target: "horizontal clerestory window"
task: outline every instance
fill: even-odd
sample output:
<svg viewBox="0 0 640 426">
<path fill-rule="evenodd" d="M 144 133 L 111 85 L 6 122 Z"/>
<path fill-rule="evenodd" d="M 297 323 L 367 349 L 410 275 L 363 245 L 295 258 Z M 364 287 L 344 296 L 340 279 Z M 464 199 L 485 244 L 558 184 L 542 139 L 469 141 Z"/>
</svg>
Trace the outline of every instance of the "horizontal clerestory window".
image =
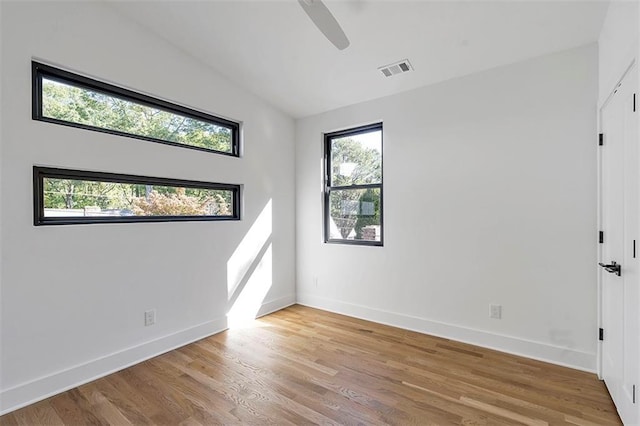
<svg viewBox="0 0 640 426">
<path fill-rule="evenodd" d="M 108 133 L 172 145 L 239 157 L 239 123 L 231 121 L 110 84 L 36 62 L 32 62 L 33 94 L 33 119 L 53 123 Z"/>
<path fill-rule="evenodd" d="M 33 170 L 34 178 L 34 225 L 53 225 L 99 223 L 190 221 L 240 220 L 240 185 L 185 180 L 52 168 L 35 166 Z"/>
</svg>

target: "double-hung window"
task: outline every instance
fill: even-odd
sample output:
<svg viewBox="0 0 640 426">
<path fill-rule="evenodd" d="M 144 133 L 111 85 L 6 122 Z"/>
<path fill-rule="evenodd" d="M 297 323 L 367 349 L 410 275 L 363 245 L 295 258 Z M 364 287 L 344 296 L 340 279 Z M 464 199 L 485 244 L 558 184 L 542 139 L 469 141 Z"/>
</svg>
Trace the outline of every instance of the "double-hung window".
<svg viewBox="0 0 640 426">
<path fill-rule="evenodd" d="M 325 242 L 382 246 L 383 242 L 383 204 L 382 165 L 382 122 L 371 125 L 325 134 L 325 182 L 324 205 L 324 230 Z"/>
</svg>

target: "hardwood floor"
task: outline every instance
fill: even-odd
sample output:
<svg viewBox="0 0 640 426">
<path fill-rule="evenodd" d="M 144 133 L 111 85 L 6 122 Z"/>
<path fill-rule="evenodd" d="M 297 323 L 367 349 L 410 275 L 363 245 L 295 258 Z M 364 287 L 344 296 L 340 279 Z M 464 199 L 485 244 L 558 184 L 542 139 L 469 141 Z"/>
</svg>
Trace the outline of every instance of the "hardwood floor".
<svg viewBox="0 0 640 426">
<path fill-rule="evenodd" d="M 273 424 L 277 425 L 328 424 L 504 425 L 511 424 L 544 425 L 621 425 L 606 388 L 595 375 L 456 342 L 300 306 L 293 306 L 255 321 L 255 327 L 229 330 L 0 417 L 1 425 L 160 424 L 164 425 Z"/>
</svg>

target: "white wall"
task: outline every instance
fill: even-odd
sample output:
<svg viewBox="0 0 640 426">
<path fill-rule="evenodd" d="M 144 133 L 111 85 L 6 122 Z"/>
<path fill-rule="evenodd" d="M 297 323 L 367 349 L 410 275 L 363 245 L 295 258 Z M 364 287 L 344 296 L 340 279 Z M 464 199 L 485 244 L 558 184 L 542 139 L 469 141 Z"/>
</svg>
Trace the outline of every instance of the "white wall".
<svg viewBox="0 0 640 426">
<path fill-rule="evenodd" d="M 598 52 L 599 62 L 599 102 L 603 103 L 612 91 L 636 56 L 638 47 L 639 5 L 638 1 L 627 1 L 615 0 L 610 3 L 598 41 L 599 48 Z"/>
<path fill-rule="evenodd" d="M 261 314 L 295 302 L 294 175 L 294 120 L 214 73 L 196 61 L 99 4 L 87 2 L 2 2 L 2 114 L 1 202 L 2 264 L 0 412 L 10 409 L 225 328 L 229 307 L 227 274 L 243 277 L 243 271 L 260 270 L 260 278 L 249 283 L 268 293 L 258 301 Z M 40 122 L 31 120 L 31 58 L 39 59 L 198 109 L 243 122 L 244 156 L 239 159 Z M 32 165 L 42 165 L 164 177 L 244 184 L 243 221 L 235 222 L 122 224 L 36 227 L 32 224 Z M 264 212 L 263 230 L 253 229 L 243 249 L 236 250 L 271 199 L 273 212 Z M 157 325 L 143 326 L 143 311 L 157 308 Z M 251 257 L 260 251 L 266 252 L 261 264 Z M 227 263 L 235 253 L 232 263 L 241 271 L 228 271 Z"/>
<path fill-rule="evenodd" d="M 300 303 L 593 371 L 596 358 L 596 154 L 597 46 L 590 45 L 345 108 L 300 120 L 296 127 L 297 290 Z M 384 248 L 322 244 L 322 133 L 378 121 L 384 122 Z M 503 319 L 489 319 L 489 304 L 503 305 Z"/>
</svg>

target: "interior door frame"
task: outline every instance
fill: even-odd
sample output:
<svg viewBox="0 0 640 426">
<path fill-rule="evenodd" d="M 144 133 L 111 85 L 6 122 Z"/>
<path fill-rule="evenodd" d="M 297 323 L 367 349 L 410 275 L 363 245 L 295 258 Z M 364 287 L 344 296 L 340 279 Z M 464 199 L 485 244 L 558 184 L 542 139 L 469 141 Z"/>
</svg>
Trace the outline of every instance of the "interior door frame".
<svg viewBox="0 0 640 426">
<path fill-rule="evenodd" d="M 597 269 L 597 323 L 599 328 L 603 327 L 602 301 L 603 295 L 603 285 L 602 281 L 603 277 L 603 269 L 598 267 L 597 263 L 606 261 L 603 257 L 603 248 L 602 244 L 597 244 L 597 260 L 593 267 Z M 598 145 L 597 154 L 597 228 L 594 237 L 595 239 L 602 228 L 602 178 L 603 180 L 602 171 L 603 167 L 602 154 L 602 147 Z M 606 99 L 598 104 L 597 121 L 598 134 L 603 134 L 602 121 L 602 112 L 609 102 L 622 82 L 634 68 L 636 64 L 636 59 L 634 58 L 627 67 L 610 92 Z M 596 362 L 596 372 L 599 379 L 603 380 L 602 372 L 603 354 L 603 343 L 598 339 L 596 330 L 594 330 L 594 336 L 597 340 Z"/>
</svg>

